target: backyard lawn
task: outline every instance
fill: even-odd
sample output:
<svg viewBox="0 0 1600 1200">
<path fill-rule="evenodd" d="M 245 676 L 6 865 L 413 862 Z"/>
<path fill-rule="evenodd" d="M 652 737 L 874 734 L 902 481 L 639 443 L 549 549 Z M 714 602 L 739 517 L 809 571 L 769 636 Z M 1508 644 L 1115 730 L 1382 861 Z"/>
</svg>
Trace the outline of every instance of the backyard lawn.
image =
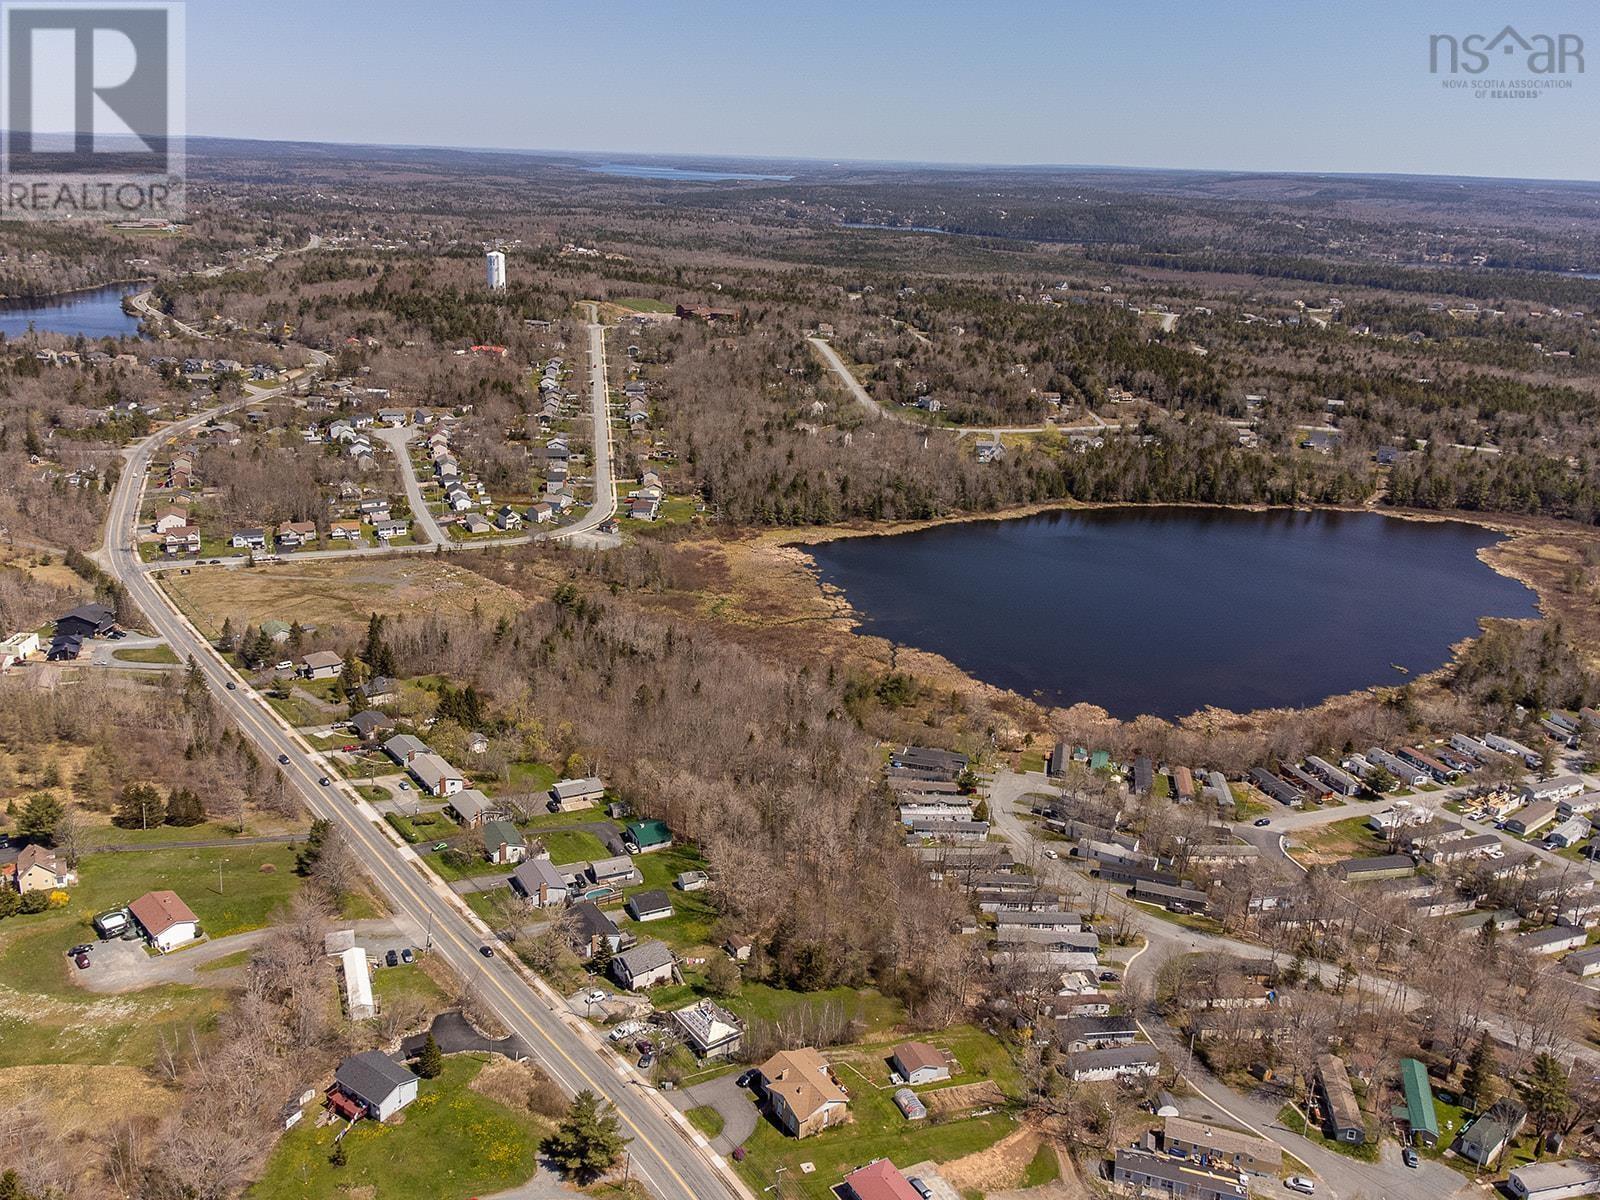
<svg viewBox="0 0 1600 1200">
<path fill-rule="evenodd" d="M 438 1079 L 421 1081 L 418 1098 L 403 1111 L 403 1122 L 383 1125 L 369 1120 L 358 1122 L 344 1138 L 347 1165 L 338 1168 L 329 1162 L 336 1125 L 317 1128 L 308 1120 L 286 1133 L 268 1161 L 262 1179 L 247 1194 L 250 1200 L 286 1200 L 312 1196 L 360 1195 L 388 1200 L 461 1200 L 506 1189 L 525 1182 L 535 1172 L 537 1144 L 548 1127 L 525 1111 L 515 1111 L 470 1089 L 485 1060 L 475 1055 L 449 1056 Z"/>
<path fill-rule="evenodd" d="M 552 863 L 558 865 L 609 858 L 611 854 L 594 834 L 584 830 L 559 830 L 540 835 Z"/>
<path fill-rule="evenodd" d="M 934 1117 L 915 1122 L 906 1120 L 892 1102 L 890 1091 L 850 1085 L 852 1122 L 797 1142 L 763 1119 L 745 1145 L 746 1159 L 734 1167 L 757 1194 L 770 1185 L 781 1167 L 785 1194 L 817 1200 L 833 1200 L 833 1189 L 847 1172 L 878 1158 L 888 1158 L 901 1165 L 928 1160 L 943 1162 L 977 1152 L 997 1142 L 1017 1126 L 1009 1113 L 942 1121 Z M 801 1171 L 802 1162 L 815 1166 L 809 1173 Z"/>
</svg>

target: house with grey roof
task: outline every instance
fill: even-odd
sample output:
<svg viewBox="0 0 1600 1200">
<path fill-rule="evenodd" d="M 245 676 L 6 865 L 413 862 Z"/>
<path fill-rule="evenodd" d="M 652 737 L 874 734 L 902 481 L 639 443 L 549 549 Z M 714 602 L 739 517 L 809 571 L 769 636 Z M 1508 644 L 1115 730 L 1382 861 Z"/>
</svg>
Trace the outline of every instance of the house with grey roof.
<svg viewBox="0 0 1600 1200">
<path fill-rule="evenodd" d="M 417 1098 L 418 1078 L 408 1069 L 381 1052 L 374 1050 L 350 1056 L 340 1062 L 335 1073 L 335 1085 L 329 1092 L 337 1092 L 373 1119 L 384 1121 Z"/>
<path fill-rule="evenodd" d="M 626 989 L 637 991 L 672 982 L 676 974 L 676 957 L 666 944 L 652 939 L 616 954 L 611 962 L 611 973 L 618 984 Z"/>
</svg>

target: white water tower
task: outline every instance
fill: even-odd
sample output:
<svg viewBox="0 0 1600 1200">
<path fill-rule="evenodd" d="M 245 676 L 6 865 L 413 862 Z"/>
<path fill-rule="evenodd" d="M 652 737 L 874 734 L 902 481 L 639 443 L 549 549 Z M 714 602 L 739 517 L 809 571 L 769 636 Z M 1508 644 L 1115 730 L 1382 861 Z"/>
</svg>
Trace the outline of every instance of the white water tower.
<svg viewBox="0 0 1600 1200">
<path fill-rule="evenodd" d="M 486 252 L 485 262 L 486 280 L 487 287 L 491 290 L 504 290 L 506 286 L 506 258 L 503 252 L 496 250 Z"/>
</svg>

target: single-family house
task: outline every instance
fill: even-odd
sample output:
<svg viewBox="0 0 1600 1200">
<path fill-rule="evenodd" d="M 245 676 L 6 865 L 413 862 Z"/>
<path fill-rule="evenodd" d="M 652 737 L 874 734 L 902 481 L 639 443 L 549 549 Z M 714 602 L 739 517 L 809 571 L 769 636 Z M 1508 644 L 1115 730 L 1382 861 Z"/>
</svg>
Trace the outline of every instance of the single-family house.
<svg viewBox="0 0 1600 1200">
<path fill-rule="evenodd" d="M 343 659 L 334 651 L 314 651 L 302 656 L 299 672 L 302 677 L 311 680 L 321 680 L 337 678 L 342 674 L 344 667 Z"/>
<path fill-rule="evenodd" d="M 157 534 L 164 534 L 172 530 L 187 526 L 189 522 L 189 515 L 187 509 L 175 506 L 166 506 L 157 508 L 153 525 L 153 532 Z"/>
<path fill-rule="evenodd" d="M 1586 792 L 1586 784 L 1580 776 L 1568 775 L 1530 783 L 1521 790 L 1521 798 L 1524 804 L 1530 804 L 1536 802 L 1548 802 L 1555 803 L 1576 798 Z"/>
<path fill-rule="evenodd" d="M 169 890 L 156 890 L 142 895 L 128 906 L 128 911 L 150 942 L 160 951 L 165 953 L 197 939 L 199 935 L 199 919 L 176 894 Z"/>
<path fill-rule="evenodd" d="M 705 1059 L 725 1058 L 737 1054 L 742 1045 L 744 1024 L 738 1017 L 707 998 L 673 1011 L 672 1017 L 685 1042 L 697 1057 Z"/>
<path fill-rule="evenodd" d="M 1509 1096 L 1498 1100 L 1463 1129 L 1451 1147 L 1456 1153 L 1481 1168 L 1490 1169 L 1495 1165 L 1506 1148 L 1521 1130 L 1526 1120 L 1526 1110 L 1520 1102 Z"/>
<path fill-rule="evenodd" d="M 383 749 L 400 767 L 407 767 L 415 757 L 430 752 L 427 744 L 412 734 L 396 734 L 384 742 Z"/>
<path fill-rule="evenodd" d="M 568 936 L 575 953 L 586 962 L 604 945 L 614 952 L 621 948 L 623 936 L 615 924 L 592 902 L 585 900 L 574 904 L 570 910 Z"/>
<path fill-rule="evenodd" d="M 475 788 L 464 788 L 450 797 L 445 807 L 447 812 L 462 825 L 469 828 L 477 828 L 494 819 L 504 818 L 507 814 L 504 809 L 480 790 Z"/>
<path fill-rule="evenodd" d="M 1406 1119 L 1412 1144 L 1430 1148 L 1436 1146 L 1439 1138 L 1439 1129 L 1432 1091 L 1425 1066 L 1414 1058 L 1401 1059 L 1400 1071 Z"/>
<path fill-rule="evenodd" d="M 1518 935 L 1514 943 L 1521 949 L 1533 954 L 1546 955 L 1557 954 L 1585 945 L 1587 941 L 1587 931 L 1581 927 L 1565 926 L 1555 926 Z"/>
<path fill-rule="evenodd" d="M 758 1068 L 762 1089 L 773 1119 L 790 1137 L 805 1138 L 844 1121 L 848 1115 L 848 1096 L 819 1052 L 811 1047 L 777 1052 Z"/>
<path fill-rule="evenodd" d="M 453 797 L 465 788 L 465 778 L 450 764 L 439 755 L 430 751 L 413 756 L 406 765 L 413 778 L 432 796 Z"/>
<path fill-rule="evenodd" d="M 78 876 L 53 849 L 31 843 L 23 849 L 15 861 L 14 883 L 18 893 L 43 892 L 65 890 L 77 884 Z"/>
<path fill-rule="evenodd" d="M 946 1052 L 925 1042 L 909 1041 L 895 1046 L 891 1052 L 890 1065 L 897 1076 L 908 1084 L 917 1085 L 948 1079 L 951 1075 L 950 1060 Z"/>
<path fill-rule="evenodd" d="M 90 603 L 75 608 L 57 618 L 54 624 L 54 633 L 57 638 L 74 637 L 81 639 L 105 637 L 117 628 L 115 612 L 107 606 L 99 603 Z"/>
<path fill-rule="evenodd" d="M 1566 1200 L 1570 1198 L 1600 1195 L 1600 1163 L 1575 1159 L 1536 1162 L 1515 1168 L 1509 1174 L 1504 1189 L 1516 1200 Z"/>
<path fill-rule="evenodd" d="M 1137 1040 L 1139 1033 L 1137 1022 L 1132 1017 L 1107 1015 L 1101 1016 L 1081 1015 L 1077 1016 L 1059 1016 L 1055 1019 L 1053 1040 L 1058 1049 L 1065 1053 L 1075 1053 L 1112 1046 L 1131 1044 Z"/>
<path fill-rule="evenodd" d="M 349 722 L 352 731 L 364 742 L 371 742 L 379 735 L 393 729 L 395 724 L 394 720 L 378 710 L 368 709 L 356 714 Z"/>
<path fill-rule="evenodd" d="M 565 904 L 570 894 L 566 879 L 546 858 L 532 858 L 524 861 L 513 871 L 509 879 L 511 887 L 537 907 L 556 907 Z"/>
<path fill-rule="evenodd" d="M 373 531 L 376 537 L 385 542 L 406 536 L 410 529 L 409 522 L 400 519 L 385 518 L 374 520 Z"/>
<path fill-rule="evenodd" d="M 329 1101 L 333 1108 L 349 1115 L 364 1115 L 380 1121 L 386 1120 L 416 1099 L 419 1081 L 415 1074 L 380 1051 L 372 1050 L 347 1057 L 336 1067 L 334 1088 L 330 1090 Z M 343 1098 L 343 1104 L 334 1101 L 335 1092 Z"/>
<path fill-rule="evenodd" d="M 591 882 L 598 886 L 608 886 L 620 889 L 642 883 L 642 875 L 629 856 L 621 855 L 592 861 L 588 866 L 587 873 Z"/>
<path fill-rule="evenodd" d="M 1131 1044 L 1071 1053 L 1065 1056 L 1066 1072 L 1074 1082 L 1093 1082 L 1140 1076 L 1154 1076 L 1159 1070 L 1159 1055 L 1153 1046 L 1146 1044 Z"/>
<path fill-rule="evenodd" d="M 645 853 L 667 849 L 673 844 L 671 832 L 664 822 L 652 819 L 629 823 L 624 828 L 623 834 L 624 846 L 632 854 Z"/>
<path fill-rule="evenodd" d="M 1330 1053 L 1318 1056 L 1315 1067 L 1317 1088 L 1321 1095 L 1324 1126 L 1328 1135 L 1338 1141 L 1352 1145 L 1362 1145 L 1366 1139 L 1366 1128 L 1343 1059 Z"/>
<path fill-rule="evenodd" d="M 1540 800 L 1530 803 L 1506 820 L 1505 829 L 1509 832 L 1523 836 L 1533 833 L 1554 821 L 1557 816 L 1557 802 Z"/>
<path fill-rule="evenodd" d="M 575 811 L 591 807 L 604 798 L 604 785 L 598 777 L 587 777 L 579 779 L 561 779 L 550 788 L 552 811 Z"/>
<path fill-rule="evenodd" d="M 676 973 L 676 957 L 665 943 L 651 939 L 616 954 L 611 961 L 611 973 L 619 985 L 629 990 L 637 991 L 672 982 Z"/>
<path fill-rule="evenodd" d="M 506 820 L 496 819 L 485 822 L 481 827 L 481 837 L 485 853 L 490 861 L 499 864 L 511 864 L 523 862 L 527 856 L 527 845 L 523 836 L 514 824 Z"/>
<path fill-rule="evenodd" d="M 247 528 L 234 531 L 230 538 L 230 544 L 233 548 L 253 550 L 264 550 L 266 545 L 266 534 L 264 529 L 258 528 Z"/>
<path fill-rule="evenodd" d="M 654 889 L 633 894 L 626 902 L 625 908 L 629 916 L 635 921 L 646 922 L 670 918 L 674 912 L 672 900 L 666 891 Z"/>
<path fill-rule="evenodd" d="M 854 1171 L 846 1176 L 838 1192 L 842 1200 L 919 1200 L 920 1194 L 903 1174 L 888 1159 L 878 1159 Z"/>
</svg>

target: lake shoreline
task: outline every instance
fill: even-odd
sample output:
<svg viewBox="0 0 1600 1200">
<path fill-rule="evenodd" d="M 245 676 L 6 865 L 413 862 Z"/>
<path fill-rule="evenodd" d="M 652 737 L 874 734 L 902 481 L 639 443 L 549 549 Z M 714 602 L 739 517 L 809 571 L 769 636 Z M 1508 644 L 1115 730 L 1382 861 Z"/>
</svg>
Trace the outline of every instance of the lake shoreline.
<svg viewBox="0 0 1600 1200">
<path fill-rule="evenodd" d="M 7 305 L 19 308 L 48 304 L 56 300 L 67 300 L 90 293 L 114 289 L 131 288 L 156 282 L 156 276 L 143 276 L 111 281 L 68 289 L 36 294 L 22 293 L 14 294 L 0 293 L 0 309 Z"/>
<path fill-rule="evenodd" d="M 1130 727 L 1137 720 L 1156 719 L 1178 728 L 1201 718 L 1257 727 L 1290 714 L 1303 715 L 1371 701 L 1377 696 L 1402 686 L 1439 687 L 1481 634 L 1456 640 L 1438 667 L 1384 683 L 1328 695 L 1316 703 L 1300 707 L 1257 708 L 1244 712 L 1207 706 L 1176 717 L 1116 717 L 1090 702 L 1054 703 L 980 679 L 936 651 L 896 644 L 864 629 L 862 616 L 839 588 L 825 581 L 810 548 L 843 539 L 883 536 L 978 522 L 1000 522 L 1058 512 L 1177 510 L 1222 512 L 1368 514 L 1421 523 L 1457 523 L 1478 527 L 1499 535 L 1499 540 L 1477 550 L 1476 558 L 1496 574 L 1521 584 L 1533 594 L 1537 618 L 1485 618 L 1489 620 L 1547 620 L 1558 613 L 1552 582 L 1514 559 L 1537 559 L 1541 533 L 1582 541 L 1596 540 L 1597 531 L 1552 519 L 1516 515 L 1382 508 L 1358 505 L 1292 505 L 1049 501 L 986 513 L 964 513 L 933 519 L 879 523 L 858 523 L 765 531 L 755 537 L 752 549 L 803 575 L 812 598 L 826 610 L 811 616 L 856 639 L 889 646 L 892 655 L 907 656 L 934 669 L 940 679 L 959 678 L 974 694 L 1035 710 L 1046 727 L 1068 712 L 1095 712 L 1107 721 Z"/>
</svg>

